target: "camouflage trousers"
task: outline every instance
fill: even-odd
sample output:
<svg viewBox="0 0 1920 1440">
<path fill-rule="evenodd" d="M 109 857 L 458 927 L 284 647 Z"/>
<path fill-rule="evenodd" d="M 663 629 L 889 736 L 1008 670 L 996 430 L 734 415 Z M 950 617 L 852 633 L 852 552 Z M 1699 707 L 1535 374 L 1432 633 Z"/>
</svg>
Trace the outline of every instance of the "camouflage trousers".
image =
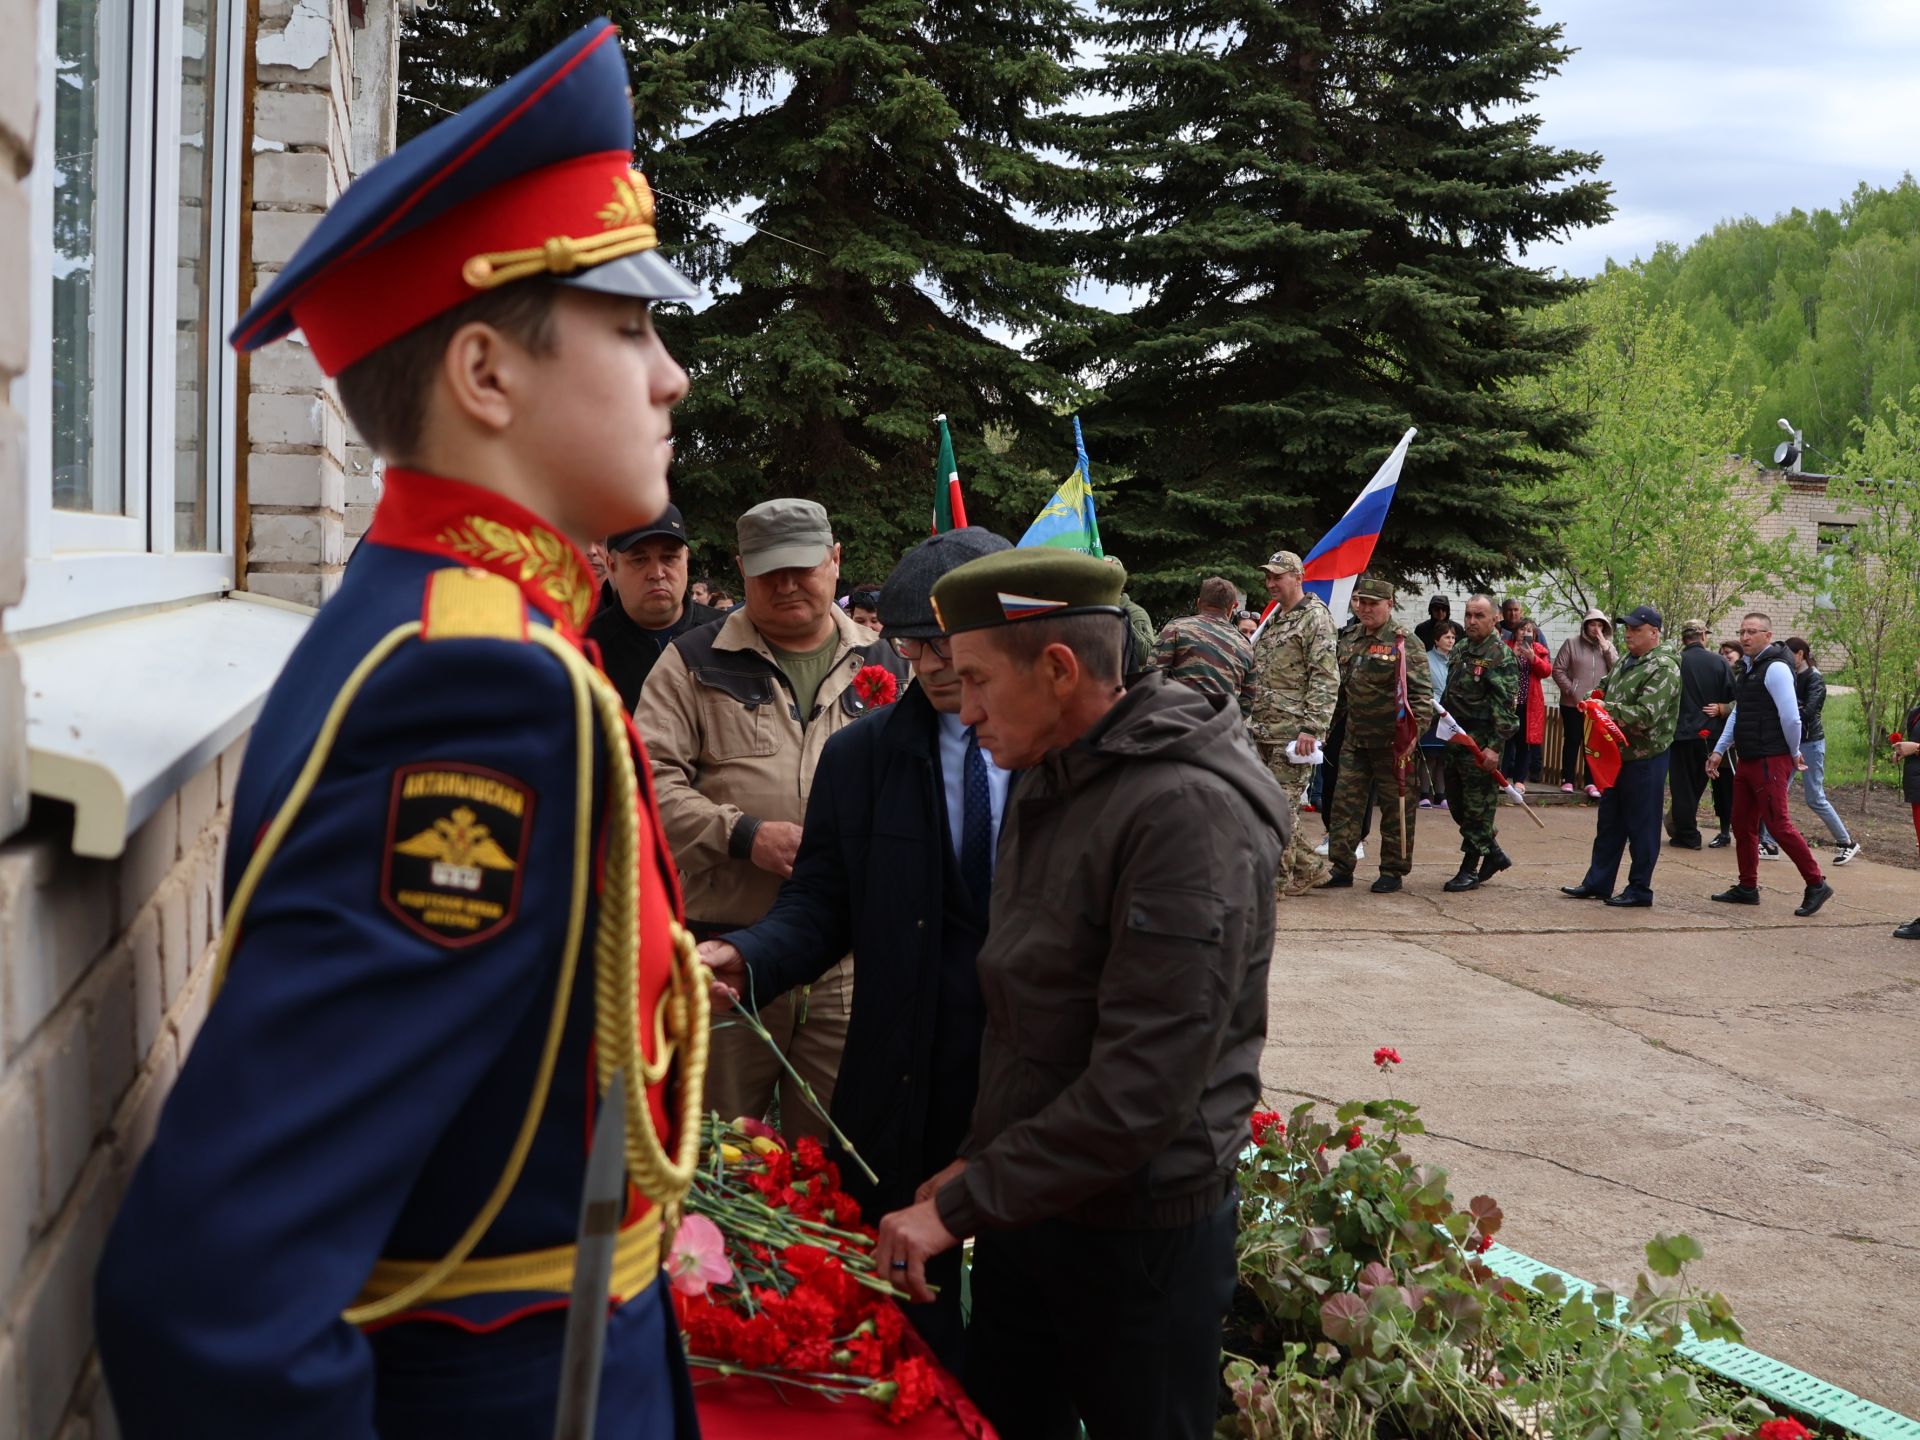
<svg viewBox="0 0 1920 1440">
<path fill-rule="evenodd" d="M 1353 870 L 1356 850 L 1369 806 L 1377 802 L 1380 812 L 1379 853 L 1381 873 L 1405 876 L 1411 869 L 1418 796 L 1410 768 L 1407 774 L 1407 797 L 1403 808 L 1399 787 L 1399 768 L 1391 743 L 1361 745 L 1350 738 L 1341 750 L 1338 777 L 1330 815 L 1328 860 L 1336 869 Z"/>
<path fill-rule="evenodd" d="M 1445 751 L 1445 783 L 1449 810 L 1460 830 L 1462 852 L 1469 855 L 1489 855 L 1496 847 L 1498 806 L 1500 794 L 1491 776 L 1482 771 L 1471 756 L 1460 746 L 1450 744 Z"/>
<path fill-rule="evenodd" d="M 1317 885 L 1327 874 L 1327 863 L 1315 852 L 1313 843 L 1301 822 L 1301 807 L 1315 769 L 1312 765 L 1295 765 L 1284 757 L 1285 746 L 1262 742 L 1258 748 L 1286 798 L 1290 823 L 1290 839 L 1278 873 L 1276 888 L 1282 893 L 1300 893 Z"/>
</svg>

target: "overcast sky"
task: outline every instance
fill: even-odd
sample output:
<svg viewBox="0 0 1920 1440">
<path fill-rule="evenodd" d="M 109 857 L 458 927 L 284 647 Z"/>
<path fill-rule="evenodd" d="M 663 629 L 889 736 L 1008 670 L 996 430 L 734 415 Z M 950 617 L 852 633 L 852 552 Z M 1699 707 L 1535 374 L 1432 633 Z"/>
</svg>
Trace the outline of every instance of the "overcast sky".
<svg viewBox="0 0 1920 1440">
<path fill-rule="evenodd" d="M 1542 85 L 1536 103 L 1547 143 L 1602 153 L 1602 176 L 1613 185 L 1613 221 L 1530 253 L 1528 259 L 1590 276 L 1611 259 L 1645 257 L 1663 239 L 1686 244 L 1722 220 L 1749 214 L 1764 220 L 1791 209 L 1836 208 L 1861 180 L 1887 186 L 1920 163 L 1920 4 L 1914 0 L 1550 0 L 1538 0 L 1542 20 L 1565 26 L 1565 42 L 1577 50 L 1560 74 Z"/>
</svg>

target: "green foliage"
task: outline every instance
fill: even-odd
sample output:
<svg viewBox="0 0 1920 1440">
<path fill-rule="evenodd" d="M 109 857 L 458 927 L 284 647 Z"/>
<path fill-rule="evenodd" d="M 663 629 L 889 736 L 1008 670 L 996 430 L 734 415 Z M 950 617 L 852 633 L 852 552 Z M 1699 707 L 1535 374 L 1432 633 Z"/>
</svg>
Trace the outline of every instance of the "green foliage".
<svg viewBox="0 0 1920 1440">
<path fill-rule="evenodd" d="M 1641 603 L 1653 603 L 1676 626 L 1682 616 L 1698 616 L 1713 626 L 1746 592 L 1765 589 L 1792 565 L 1787 540 L 1762 541 L 1759 521 L 1783 499 L 1778 487 L 1761 487 L 1754 468 L 1731 457 L 1749 428 L 1754 398 L 1731 389 L 1731 363 L 1717 358 L 1688 322 L 1669 306 L 1650 304 L 1636 285 L 1614 274 L 1562 308 L 1561 322 L 1581 325 L 1587 337 L 1566 364 L 1522 387 L 1540 404 L 1561 408 L 1585 420 L 1583 453 L 1541 484 L 1534 495 L 1567 516 L 1560 534 L 1562 558 L 1535 572 L 1534 596 L 1582 614 L 1591 606 L 1616 616 Z"/>
<path fill-rule="evenodd" d="M 1596 156 L 1543 146 L 1526 102 L 1568 56 L 1557 27 L 1539 24 L 1526 0 L 1441 0 L 1385 6 L 1358 0 L 1107 0 L 1098 34 L 1105 60 L 1089 82 L 1104 104 L 1071 122 L 1075 149 L 1105 180 L 1080 250 L 1091 274 L 1135 301 L 1044 352 L 1103 391 L 1085 417 L 1109 545 L 1140 571 L 1131 588 L 1151 609 L 1186 603 L 1194 582 L 1235 555 L 1242 582 L 1256 578 L 1243 562 L 1278 542 L 1304 552 L 1346 507 L 1409 424 L 1420 427 L 1378 555 L 1386 569 L 1484 579 L 1555 548 L 1556 504 L 1515 504 L 1515 483 L 1543 478 L 1578 436 L 1577 420 L 1511 384 L 1544 371 L 1575 347 L 1576 329 L 1537 316 L 1579 284 L 1514 261 L 1528 246 L 1603 220 L 1610 211 Z"/>
<path fill-rule="evenodd" d="M 1857 443 L 1848 450 L 1826 496 L 1835 513 L 1851 524 L 1833 529 L 1831 541 L 1821 547 L 1822 586 L 1832 607 L 1817 611 L 1815 636 L 1840 648 L 1847 660 L 1847 681 L 1857 689 L 1866 749 L 1866 782 L 1870 790 L 1876 760 L 1887 755 L 1882 737 L 1901 727 L 1916 688 L 1916 665 L 1920 665 L 1920 387 L 1901 403 L 1889 399 L 1869 422 L 1856 425 Z"/>
<path fill-rule="evenodd" d="M 850 571 L 878 577 L 930 527 L 938 412 L 949 416 L 970 521 L 1017 536 L 1072 464 L 1071 431 L 1057 413 L 1075 393 L 1064 373 L 1028 357 L 1009 335 L 1049 335 L 1076 323 L 1064 233 L 1037 220 L 1070 204 L 1083 181 L 1044 152 L 1057 138 L 1054 116 L 1074 83 L 1070 61 L 1082 23 L 1071 0 L 1015 0 L 995 7 L 937 6 L 914 0 L 832 0 L 817 4 L 655 0 L 648 8 L 649 53 L 635 72 L 635 109 L 648 171 L 674 204 L 675 259 L 715 294 L 710 307 L 664 318 L 660 329 L 693 378 L 691 396 L 676 412 L 676 488 L 698 538 L 729 542 L 734 515 L 770 494 L 808 495 L 832 512 Z M 710 216 L 710 208 L 752 221 L 764 234 Z"/>
<path fill-rule="evenodd" d="M 1456 1206 L 1444 1171 L 1416 1162 L 1401 1143 L 1424 1132 L 1414 1104 L 1387 1098 L 1339 1105 L 1329 1121 L 1315 1104 L 1302 1104 L 1250 1151 L 1240 1170 L 1239 1296 L 1230 1317 L 1225 1380 L 1231 1408 L 1215 1429 L 1220 1440 L 1359 1440 L 1363 1437 L 1457 1437 L 1528 1433 L 1626 1440 L 1737 1440 L 1772 1413 L 1757 1399 L 1702 1385 L 1674 1349 L 1689 1339 L 1738 1341 L 1742 1334 L 1724 1297 L 1691 1288 L 1685 1271 L 1704 1251 L 1689 1235 L 1660 1235 L 1646 1247 L 1650 1276 L 1637 1276 L 1631 1294 L 1573 1293 L 1553 1274 L 1529 1285 L 1502 1277 L 1480 1260 L 1505 1219 L 1491 1196 Z"/>
<path fill-rule="evenodd" d="M 1819 454 L 1808 456 L 1807 468 L 1832 464 L 1858 422 L 1867 423 L 1888 400 L 1901 401 L 1920 381 L 1920 188 L 1910 174 L 1888 189 L 1860 185 L 1838 210 L 1791 211 L 1766 223 L 1750 217 L 1723 223 L 1688 246 L 1662 245 L 1649 260 L 1615 272 L 1650 305 L 1667 305 L 1688 321 L 1719 360 L 1729 364 L 1731 389 L 1756 393 L 1759 400 L 1738 449 L 1759 459 L 1783 438 L 1774 421 L 1783 415 L 1799 425 Z"/>
</svg>

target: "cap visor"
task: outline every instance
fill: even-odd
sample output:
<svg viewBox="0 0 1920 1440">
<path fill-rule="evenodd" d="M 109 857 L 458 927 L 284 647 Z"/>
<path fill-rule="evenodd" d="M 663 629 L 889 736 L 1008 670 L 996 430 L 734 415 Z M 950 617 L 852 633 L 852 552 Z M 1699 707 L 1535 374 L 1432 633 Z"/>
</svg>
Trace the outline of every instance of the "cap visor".
<svg viewBox="0 0 1920 1440">
<path fill-rule="evenodd" d="M 703 297 L 701 290 L 666 261 L 657 251 L 647 249 L 567 276 L 554 278 L 561 284 L 612 295 L 655 301 L 689 301 Z"/>
<path fill-rule="evenodd" d="M 1290 567 L 1269 564 L 1265 564 L 1260 567 L 1267 574 L 1277 576 L 1296 574 L 1301 573 Z"/>
<path fill-rule="evenodd" d="M 750 578 L 761 576 L 776 570 L 794 568 L 812 569 L 825 561 L 830 553 L 829 545 L 814 543 L 803 543 L 776 547 L 741 557 L 743 573 Z"/>
</svg>

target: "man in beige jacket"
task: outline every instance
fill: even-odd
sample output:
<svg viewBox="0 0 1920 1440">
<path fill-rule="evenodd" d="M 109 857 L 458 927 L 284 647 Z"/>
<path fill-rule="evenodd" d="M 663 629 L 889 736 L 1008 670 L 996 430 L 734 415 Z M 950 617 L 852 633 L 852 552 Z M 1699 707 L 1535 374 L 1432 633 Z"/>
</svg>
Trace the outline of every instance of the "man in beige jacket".
<svg viewBox="0 0 1920 1440">
<path fill-rule="evenodd" d="M 810 500 L 778 499 L 757 505 L 738 518 L 736 564 L 743 579 L 745 602 L 723 620 L 678 636 L 662 654 L 643 687 L 634 718 L 648 745 L 660 814 L 681 875 L 689 927 L 702 941 L 749 926 L 764 915 L 792 867 L 816 764 L 828 737 L 870 710 L 882 695 L 854 678 L 870 666 L 885 669 L 896 695 L 907 682 L 907 667 L 888 644 L 849 618 L 834 602 L 840 556 L 825 510 Z M 845 959 L 816 984 L 758 1008 L 759 1017 L 824 1108 L 830 1103 L 851 1007 L 851 963 Z M 782 1127 L 791 1135 L 827 1133 L 822 1116 L 781 1081 L 779 1062 L 743 1024 L 724 1025 L 716 1013 L 706 1104 L 724 1117 L 765 1115 L 778 1092 Z"/>
</svg>

